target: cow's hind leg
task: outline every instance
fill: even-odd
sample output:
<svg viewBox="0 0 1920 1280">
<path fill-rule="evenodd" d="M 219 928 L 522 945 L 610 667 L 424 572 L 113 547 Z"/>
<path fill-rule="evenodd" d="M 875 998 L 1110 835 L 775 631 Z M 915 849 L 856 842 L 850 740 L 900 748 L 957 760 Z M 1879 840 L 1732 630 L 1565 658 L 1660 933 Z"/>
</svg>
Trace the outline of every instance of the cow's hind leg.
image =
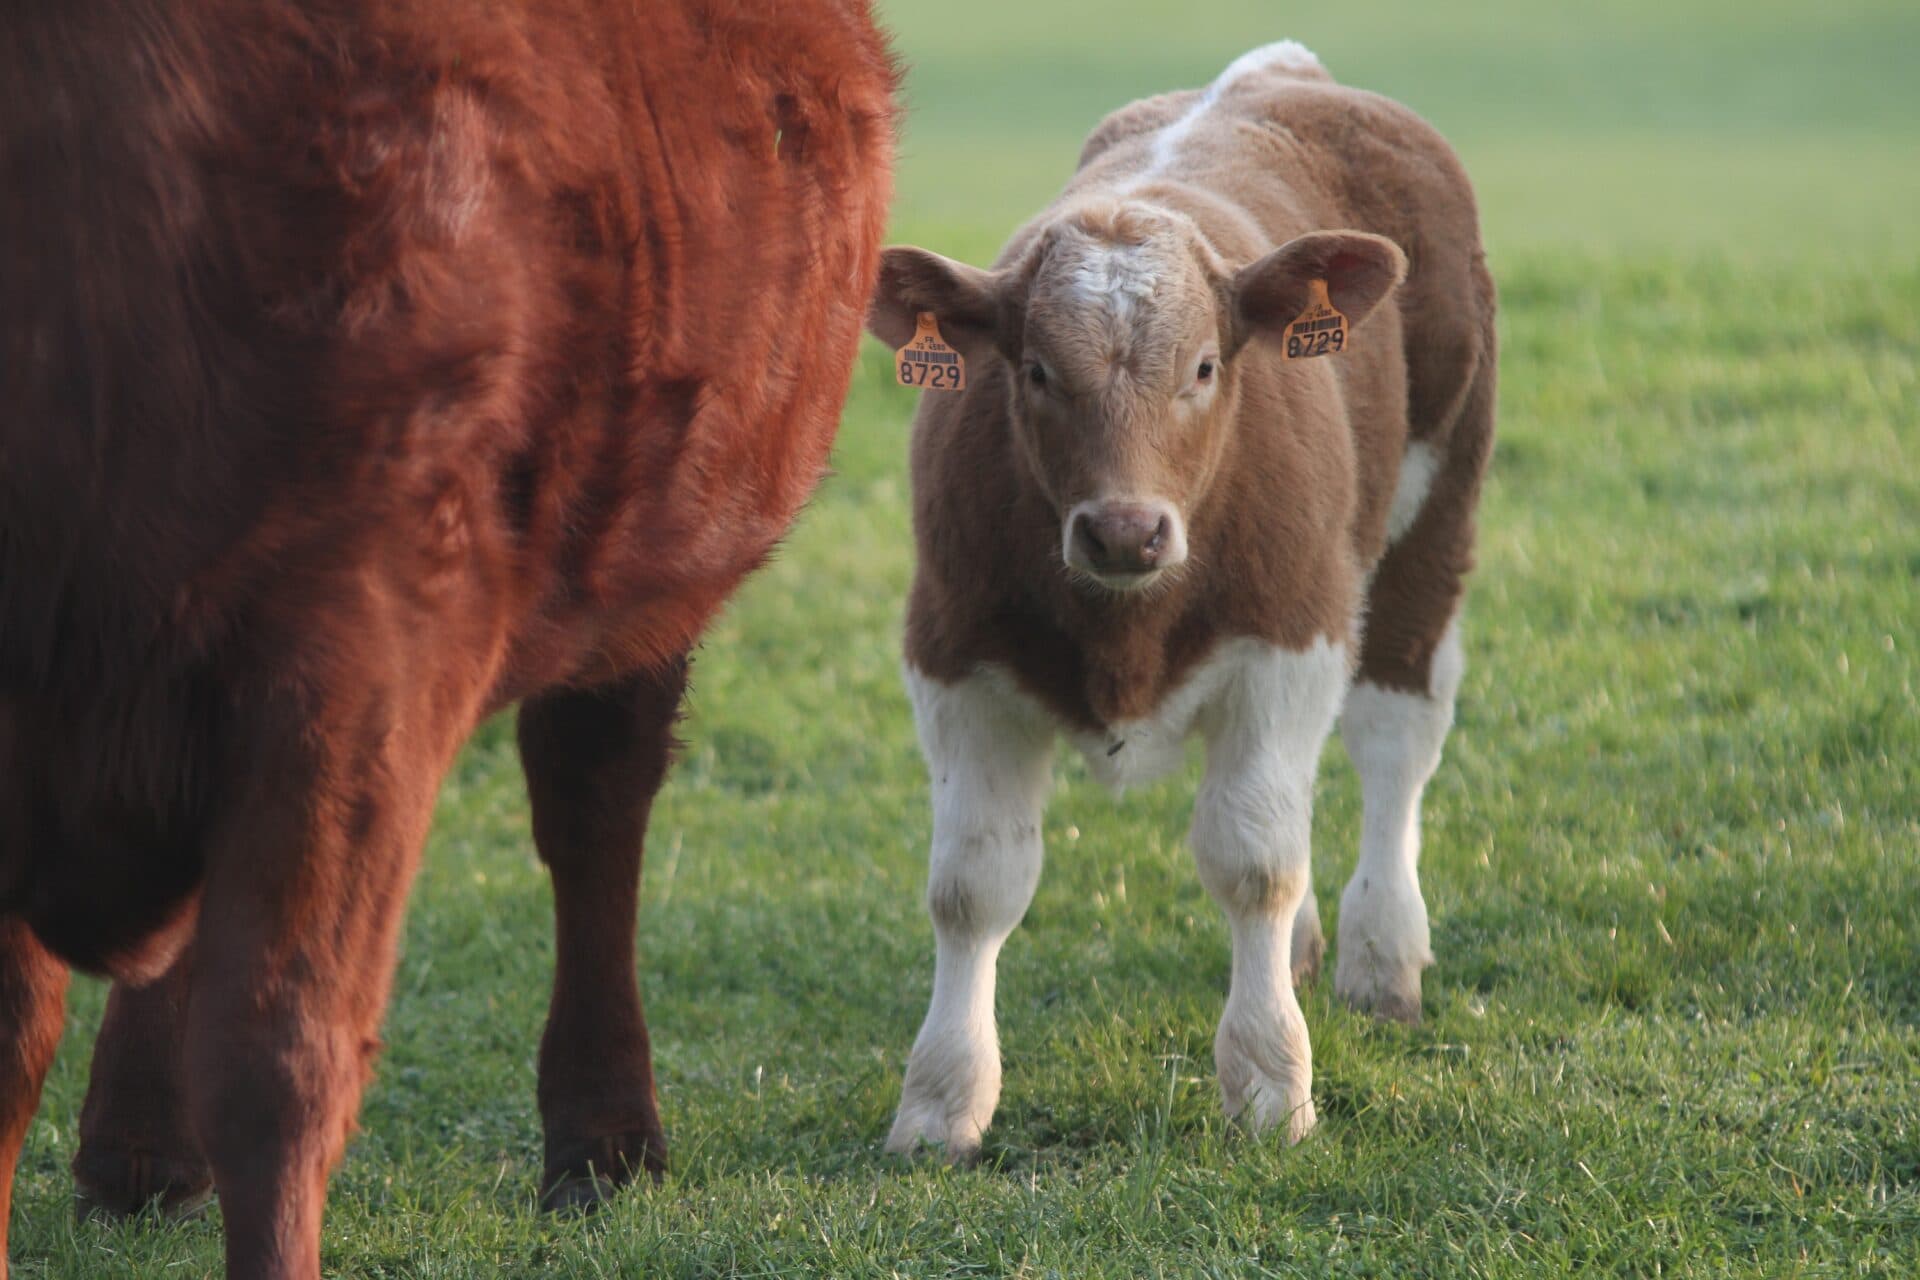
<svg viewBox="0 0 1920 1280">
<path fill-rule="evenodd" d="M 1280 1127 L 1289 1141 L 1297 1141 L 1314 1126 L 1309 1035 L 1293 986 L 1292 958 L 1297 919 L 1309 889 L 1312 790 L 1319 755 L 1332 725 L 1348 675 L 1344 647 L 1320 642 L 1304 653 L 1265 648 L 1252 654 L 1202 723 L 1207 743 L 1207 771 L 1195 803 L 1190 840 L 1202 882 L 1227 917 L 1233 945 L 1229 995 L 1214 1043 L 1224 1111 L 1257 1133 Z"/>
<path fill-rule="evenodd" d="M 1421 971 L 1432 962 L 1428 918 L 1418 879 L 1421 792 L 1437 765 L 1450 724 L 1461 665 L 1456 627 L 1450 625 L 1432 660 L 1431 685 L 1421 690 L 1397 688 L 1362 677 L 1350 692 L 1341 717 L 1342 738 L 1362 780 L 1363 808 L 1360 858 L 1341 899 L 1335 981 L 1337 994 L 1352 1006 L 1398 1021 L 1418 1022 L 1421 1012 Z"/>
<path fill-rule="evenodd" d="M 407 891 L 430 823 L 434 796 L 456 740 L 444 697 L 422 682 L 406 686 L 421 697 L 419 721 L 381 700 L 365 681 L 338 687 L 335 696 L 360 703 L 273 707 L 274 726 L 251 736 L 243 780 L 225 803 L 209 842 L 205 887 L 193 951 L 185 1052 L 189 1115 L 213 1174 L 226 1229 L 227 1275 L 252 1280 L 318 1280 L 320 1234 L 329 1174 L 344 1150 L 377 1048 Z"/>
<path fill-rule="evenodd" d="M 540 1049 L 538 1099 L 546 1139 L 541 1203 L 551 1209 L 589 1206 L 639 1173 L 657 1177 L 665 1169 L 666 1143 L 657 1108 L 649 1042 L 636 975 L 635 931 L 644 838 L 652 802 L 667 773 L 687 670 L 684 660 L 599 690 L 553 692 L 526 702 L 519 715 L 519 742 L 531 798 L 536 846 L 552 875 L 556 920 L 556 968 L 549 1017 Z"/>
<path fill-rule="evenodd" d="M 104 1019 L 94 1046 L 90 1080 L 79 1126 L 80 1145 L 72 1163 L 80 1212 L 109 1217 L 131 1215 L 151 1205 L 168 1218 L 189 1215 L 208 1203 L 213 1179 L 190 1125 L 183 1074 L 187 998 L 193 963 L 189 950 L 158 980 L 139 989 L 117 982 L 109 995 Z"/>
<path fill-rule="evenodd" d="M 7 1275 L 6 1247 L 12 1188 L 17 1162 L 61 1033 L 68 972 L 66 966 L 50 955 L 22 922 L 0 920 L 0 1280 Z"/>
<path fill-rule="evenodd" d="M 1382 558 L 1371 585 L 1367 626 L 1357 677 L 1341 716 L 1342 736 L 1362 782 L 1363 808 L 1360 859 L 1341 899 L 1335 978 L 1336 991 L 1349 1005 L 1397 1020 L 1417 1021 L 1421 1012 L 1421 970 L 1432 962 L 1427 914 L 1418 879 L 1421 793 L 1439 763 L 1464 665 L 1456 617 L 1472 555 L 1474 505 L 1491 440 L 1493 381 L 1490 365 L 1477 376 L 1427 491 L 1404 504 L 1416 513 Z"/>
</svg>

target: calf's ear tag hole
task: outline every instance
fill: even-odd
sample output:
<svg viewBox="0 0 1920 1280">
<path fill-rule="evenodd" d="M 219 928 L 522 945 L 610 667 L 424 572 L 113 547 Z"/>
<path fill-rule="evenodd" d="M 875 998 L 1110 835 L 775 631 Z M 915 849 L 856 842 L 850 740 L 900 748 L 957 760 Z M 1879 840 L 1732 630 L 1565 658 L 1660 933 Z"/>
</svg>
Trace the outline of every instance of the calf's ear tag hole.
<svg viewBox="0 0 1920 1280">
<path fill-rule="evenodd" d="M 1285 334 L 1285 355 L 1288 360 L 1304 359 L 1335 354 L 1343 350 L 1346 343 L 1347 319 L 1330 301 L 1327 283 L 1323 278 L 1310 281 L 1309 298 L 1305 308 L 1287 327 Z"/>
<path fill-rule="evenodd" d="M 896 379 L 903 386 L 932 390 L 959 391 L 966 387 L 966 368 L 964 356 L 942 339 L 935 313 L 923 311 L 918 313 L 915 333 L 909 341 L 895 352 Z"/>
</svg>

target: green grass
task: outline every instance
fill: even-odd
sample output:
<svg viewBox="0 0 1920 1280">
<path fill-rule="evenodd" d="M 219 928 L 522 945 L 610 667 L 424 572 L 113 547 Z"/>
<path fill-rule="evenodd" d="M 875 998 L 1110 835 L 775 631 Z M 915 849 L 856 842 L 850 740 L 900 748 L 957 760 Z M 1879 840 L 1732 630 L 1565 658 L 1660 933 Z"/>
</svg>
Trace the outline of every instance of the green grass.
<svg viewBox="0 0 1920 1280">
<path fill-rule="evenodd" d="M 1920 1267 L 1920 258 L 1912 246 L 1920 12 L 1910 7 L 1743 5 L 1739 31 L 1708 5 L 1475 6 L 1469 30 L 1443 6 L 1360 6 L 1272 18 L 1267 0 L 1200 8 L 1136 1 L 893 7 L 915 64 L 900 235 L 980 258 L 1062 178 L 1079 135 L 1105 107 L 1152 88 L 1200 81 L 1249 43 L 1299 33 L 1344 77 L 1413 101 L 1453 133 L 1481 181 L 1505 305 L 1502 437 L 1485 503 L 1460 720 L 1427 801 L 1426 886 L 1437 954 L 1423 1027 L 1383 1027 L 1309 992 L 1321 1129 L 1299 1149 L 1238 1137 L 1219 1119 L 1209 1047 L 1227 981 L 1227 938 L 1182 845 L 1193 774 L 1113 802 L 1070 762 L 1047 819 L 1048 874 L 1000 970 L 1007 1088 L 983 1167 L 959 1173 L 878 1153 L 931 978 L 931 934 L 919 903 L 928 828 L 924 781 L 896 668 L 901 602 L 910 567 L 903 452 L 910 401 L 871 349 L 858 375 L 831 483 L 699 655 L 686 754 L 655 813 L 642 918 L 643 972 L 675 1161 L 670 1179 L 582 1224 L 540 1218 L 532 1066 L 552 956 L 548 907 L 505 722 L 478 737 L 449 783 L 410 919 L 381 1069 L 330 1200 L 324 1264 L 338 1276 L 985 1275 L 1915 1275 Z M 85 982 L 20 1175 L 12 1252 L 20 1277 L 200 1276 L 218 1268 L 218 1218 L 171 1229 L 73 1224 L 66 1172 L 102 990 Z M 1315 883 L 1330 916 L 1356 844 L 1357 790 L 1336 743 L 1320 785 Z"/>
</svg>

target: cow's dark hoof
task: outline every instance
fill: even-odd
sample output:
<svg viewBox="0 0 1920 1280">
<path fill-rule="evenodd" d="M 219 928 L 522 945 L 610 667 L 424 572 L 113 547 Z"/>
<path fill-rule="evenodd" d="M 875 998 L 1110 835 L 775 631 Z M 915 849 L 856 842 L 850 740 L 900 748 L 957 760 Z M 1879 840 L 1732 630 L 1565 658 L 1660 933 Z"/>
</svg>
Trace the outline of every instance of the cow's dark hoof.
<svg viewBox="0 0 1920 1280">
<path fill-rule="evenodd" d="M 541 1207 L 544 1212 L 558 1215 L 583 1214 L 596 1211 L 604 1201 L 617 1194 L 621 1187 L 610 1178 L 594 1175 L 568 1177 L 547 1188 L 542 1196 Z"/>
<path fill-rule="evenodd" d="M 181 1221 L 201 1214 L 212 1201 L 214 1192 L 210 1169 L 199 1160 L 184 1160 L 147 1153 L 83 1147 L 74 1163 L 77 1214 L 80 1218 L 123 1219 L 149 1212 L 164 1221 Z"/>
<path fill-rule="evenodd" d="M 591 1211 L 641 1175 L 655 1184 L 662 1178 L 666 1165 L 665 1143 L 659 1134 L 634 1131 L 574 1143 L 556 1152 L 550 1151 L 542 1183 L 541 1206 L 545 1212 L 560 1213 Z"/>
</svg>

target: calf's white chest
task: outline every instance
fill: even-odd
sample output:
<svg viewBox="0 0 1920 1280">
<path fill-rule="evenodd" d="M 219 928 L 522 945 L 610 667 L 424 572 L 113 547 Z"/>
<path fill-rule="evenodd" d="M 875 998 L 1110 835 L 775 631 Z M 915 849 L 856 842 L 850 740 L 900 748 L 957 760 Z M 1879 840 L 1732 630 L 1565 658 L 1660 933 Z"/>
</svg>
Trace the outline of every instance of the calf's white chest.
<svg viewBox="0 0 1920 1280">
<path fill-rule="evenodd" d="M 1241 637 L 1224 642 L 1146 716 L 1114 724 L 1104 732 L 1069 731 L 1066 738 L 1082 753 L 1094 778 L 1114 792 L 1151 782 L 1181 767 L 1186 757 L 1186 741 L 1223 714 L 1286 718 L 1310 706 L 1316 709 L 1305 718 L 1317 719 L 1320 704 L 1338 705 L 1348 676 L 1343 648 L 1319 642 L 1307 653 L 1294 654 L 1253 638 Z"/>
<path fill-rule="evenodd" d="M 1222 698 L 1245 691 L 1245 678 L 1251 665 L 1273 651 L 1270 646 L 1244 638 L 1227 641 L 1205 660 L 1147 716 L 1110 725 L 1106 732 L 1071 731 L 1065 736 L 1084 755 L 1093 778 L 1116 793 L 1157 779 L 1179 768 L 1185 759 L 1186 741 L 1197 731 L 1201 717 L 1216 710 Z"/>
</svg>

